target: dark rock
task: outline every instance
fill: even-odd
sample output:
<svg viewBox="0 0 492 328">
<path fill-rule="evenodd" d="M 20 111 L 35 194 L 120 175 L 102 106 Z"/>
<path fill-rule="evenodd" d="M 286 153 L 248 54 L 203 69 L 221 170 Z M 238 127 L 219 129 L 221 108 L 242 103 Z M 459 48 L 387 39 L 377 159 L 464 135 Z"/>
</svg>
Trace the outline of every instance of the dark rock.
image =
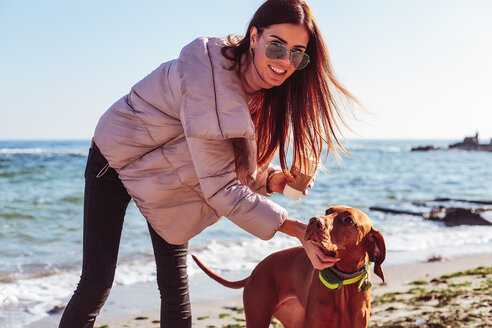
<svg viewBox="0 0 492 328">
<path fill-rule="evenodd" d="M 456 150 L 479 151 L 485 151 L 492 152 L 492 138 L 489 144 L 479 144 L 478 133 L 476 135 L 471 137 L 465 137 L 462 142 L 459 142 L 449 145 L 448 148 L 441 148 L 430 145 L 413 147 L 412 146 L 411 151 L 429 151 L 449 149 L 450 150 Z"/>
<path fill-rule="evenodd" d="M 380 207 L 374 206 L 375 207 L 370 207 L 369 210 L 382 212 L 386 213 L 397 214 L 402 214 L 418 216 L 422 216 L 424 214 L 410 211 L 400 210 L 393 209 Z"/>
<path fill-rule="evenodd" d="M 443 262 L 448 260 L 447 258 L 442 255 L 434 255 L 430 257 L 427 260 L 427 262 Z"/>
<path fill-rule="evenodd" d="M 423 218 L 428 220 L 435 221 L 443 221 L 446 213 L 446 207 L 442 206 L 439 206 L 427 213 L 423 214 Z"/>
<path fill-rule="evenodd" d="M 450 201 L 457 202 L 463 202 L 477 204 L 488 205 L 492 205 L 492 201 L 480 200 L 472 200 L 462 199 L 444 198 L 437 198 L 433 200 L 437 202 L 446 202 Z"/>
<path fill-rule="evenodd" d="M 461 142 L 449 145 L 449 148 L 452 149 L 452 148 L 466 150 L 476 150 L 479 148 L 478 135 L 478 134 L 474 137 L 465 137 L 463 141 Z"/>
<path fill-rule="evenodd" d="M 62 313 L 66 307 L 66 305 L 56 305 L 50 310 L 46 312 L 50 315 L 54 315 Z"/>
<path fill-rule="evenodd" d="M 439 150 L 439 148 L 437 148 L 431 145 L 427 145 L 429 146 L 421 146 L 413 147 L 412 146 L 411 151 L 430 151 Z"/>
<path fill-rule="evenodd" d="M 449 145 L 449 149 L 471 150 L 482 151 L 492 151 L 492 138 L 490 144 L 480 144 L 478 138 L 478 133 L 473 137 L 465 137 L 463 141 L 461 142 Z"/>
<path fill-rule="evenodd" d="M 440 206 L 435 209 L 423 215 L 424 218 L 428 220 L 443 222 L 446 226 L 469 225 L 492 225 L 492 223 L 483 218 L 480 214 L 484 210 L 471 208 L 472 209 L 462 208 L 447 208 Z"/>
</svg>

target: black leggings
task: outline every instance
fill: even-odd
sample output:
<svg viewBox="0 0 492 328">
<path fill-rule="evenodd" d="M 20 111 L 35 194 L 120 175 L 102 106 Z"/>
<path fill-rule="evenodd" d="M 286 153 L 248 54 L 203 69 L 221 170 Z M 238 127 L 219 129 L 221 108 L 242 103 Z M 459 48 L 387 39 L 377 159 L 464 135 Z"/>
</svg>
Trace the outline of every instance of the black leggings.
<svg viewBox="0 0 492 328">
<path fill-rule="evenodd" d="M 116 171 L 108 166 L 108 163 L 94 143 L 89 152 L 85 175 L 83 253 L 82 274 L 79 284 L 65 310 L 61 319 L 59 327 L 74 328 L 93 327 L 97 316 L 109 295 L 111 287 L 113 283 L 124 216 L 128 205 L 131 198 L 120 180 Z M 161 296 L 161 327 L 171 328 L 191 327 L 191 309 L 189 299 L 187 269 L 186 265 L 187 243 L 182 245 L 173 245 L 168 243 L 149 226 L 149 230 L 153 246 L 157 269 L 157 282 Z"/>
</svg>

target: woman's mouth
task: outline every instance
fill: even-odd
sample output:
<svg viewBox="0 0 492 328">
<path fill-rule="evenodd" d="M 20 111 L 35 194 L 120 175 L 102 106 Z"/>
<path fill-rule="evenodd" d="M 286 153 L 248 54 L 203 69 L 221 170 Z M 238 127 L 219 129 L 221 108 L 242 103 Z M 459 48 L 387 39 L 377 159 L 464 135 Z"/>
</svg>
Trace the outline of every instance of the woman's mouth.
<svg viewBox="0 0 492 328">
<path fill-rule="evenodd" d="M 269 65 L 270 70 L 276 75 L 281 76 L 285 74 L 286 72 L 286 70 L 282 69 Z"/>
</svg>

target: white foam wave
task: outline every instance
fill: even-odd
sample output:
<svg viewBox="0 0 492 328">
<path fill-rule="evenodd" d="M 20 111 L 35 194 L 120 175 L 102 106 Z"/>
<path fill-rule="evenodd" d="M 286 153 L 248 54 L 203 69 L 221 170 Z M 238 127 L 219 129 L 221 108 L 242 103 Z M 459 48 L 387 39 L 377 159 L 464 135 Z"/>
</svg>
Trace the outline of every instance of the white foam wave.
<svg viewBox="0 0 492 328">
<path fill-rule="evenodd" d="M 350 144 L 346 147 L 348 151 L 356 151 L 363 150 L 368 151 L 368 150 L 384 152 L 391 153 L 397 153 L 402 152 L 408 150 L 410 150 L 405 147 L 403 147 L 395 145 L 383 145 L 363 144 Z"/>
<path fill-rule="evenodd" d="M 73 272 L 62 272 L 52 276 L 30 279 L 19 280 L 14 282 L 0 284 L 0 306 L 2 309 L 0 317 L 1 322 L 5 322 L 11 327 L 22 327 L 30 323 L 40 319 L 47 315 L 47 311 L 55 306 L 60 304 L 60 300 L 68 296 L 69 292 L 75 289 L 77 281 L 77 273 Z"/>
<path fill-rule="evenodd" d="M 472 253 L 480 250 L 485 252 L 492 251 L 492 227 L 480 226 L 464 226 L 448 227 L 444 228 L 442 224 L 423 220 L 414 220 L 408 219 L 405 225 L 387 225 L 381 230 L 385 238 L 387 249 L 391 252 L 413 252 L 417 254 L 426 255 L 430 252 L 446 252 L 446 250 L 460 248 L 466 249 Z M 426 260 L 426 258 L 422 258 L 419 260 Z"/>
<path fill-rule="evenodd" d="M 218 273 L 233 271 L 250 271 L 264 258 L 274 252 L 291 247 L 300 246 L 299 242 L 293 238 L 277 235 L 269 241 L 264 241 L 257 239 L 245 239 L 236 243 L 225 243 L 211 242 L 204 247 L 198 250 L 191 250 L 190 252 L 198 257 L 208 267 Z M 192 261 L 188 261 L 190 275 L 202 271 Z"/>
<path fill-rule="evenodd" d="M 80 149 L 46 148 L 0 148 L 0 154 L 11 155 L 18 155 L 16 154 L 25 155 L 67 155 L 86 156 L 88 152 L 86 149 Z"/>
<path fill-rule="evenodd" d="M 63 305 L 71 295 L 77 286 L 80 272 L 77 270 L 59 272 L 58 274 L 30 279 L 23 279 L 12 282 L 0 284 L 0 327 L 6 326 L 7 327 L 23 327 L 48 315 L 48 311 L 52 309 L 56 306 Z M 131 263 L 123 263 L 117 267 L 114 284 L 117 285 L 129 285 L 141 282 L 151 281 L 155 279 L 155 266 L 154 262 L 133 262 Z"/>
<path fill-rule="evenodd" d="M 52 275 L 28 279 L 23 279 L 0 284 L 0 306 L 8 306 L 41 302 L 48 300 L 60 300 L 70 295 L 75 288 L 79 278 L 79 270 L 71 270 L 69 271 L 62 271 Z M 138 262 L 123 263 L 118 266 L 115 277 L 114 284 L 119 285 L 130 285 L 135 283 L 152 281 L 155 277 L 155 264 L 152 262 L 146 262 L 136 261 Z"/>
</svg>

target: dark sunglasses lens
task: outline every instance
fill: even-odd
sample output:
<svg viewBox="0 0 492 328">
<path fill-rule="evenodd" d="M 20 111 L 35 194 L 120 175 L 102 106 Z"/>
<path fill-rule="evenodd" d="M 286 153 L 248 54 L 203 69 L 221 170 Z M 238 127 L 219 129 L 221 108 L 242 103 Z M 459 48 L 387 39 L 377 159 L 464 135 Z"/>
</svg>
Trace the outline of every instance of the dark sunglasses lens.
<svg viewBox="0 0 492 328">
<path fill-rule="evenodd" d="M 292 52 L 291 57 L 291 61 L 294 66 L 298 70 L 300 70 L 304 68 L 308 65 L 309 61 L 309 57 L 307 54 L 300 52 Z"/>
<path fill-rule="evenodd" d="M 265 54 L 267 58 L 274 60 L 280 59 L 284 57 L 288 50 L 283 44 L 276 42 L 272 42 L 267 44 L 265 50 Z M 308 55 L 302 52 L 298 51 L 292 51 L 290 57 L 291 62 L 297 70 L 301 70 L 307 66 L 310 60 Z"/>
<path fill-rule="evenodd" d="M 279 43 L 275 42 L 272 42 L 267 45 L 265 49 L 265 54 L 267 58 L 272 59 L 274 60 L 283 58 L 287 52 L 287 48 L 283 45 Z"/>
</svg>

